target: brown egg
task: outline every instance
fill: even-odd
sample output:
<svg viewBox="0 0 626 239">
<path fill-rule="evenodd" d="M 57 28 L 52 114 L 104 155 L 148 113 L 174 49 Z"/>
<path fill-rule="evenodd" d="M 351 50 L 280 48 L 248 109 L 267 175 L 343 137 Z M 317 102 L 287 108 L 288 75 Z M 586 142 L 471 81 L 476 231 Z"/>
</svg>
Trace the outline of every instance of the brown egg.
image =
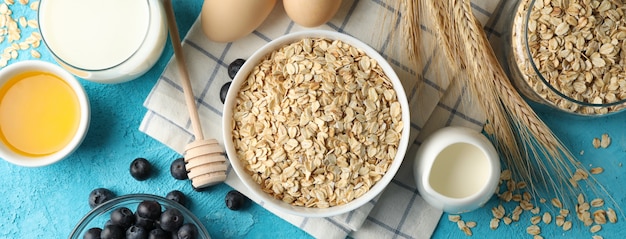
<svg viewBox="0 0 626 239">
<path fill-rule="evenodd" d="M 284 8 L 287 14 L 295 23 L 304 27 L 316 27 L 324 24 L 334 17 L 340 6 L 342 1 L 340 0 L 283 0 Z"/>
<path fill-rule="evenodd" d="M 201 12 L 201 21 L 203 30 L 208 39 L 217 42 L 232 42 L 249 34 L 262 24 L 272 10 L 276 3 L 276 0 L 204 0 L 203 6 Z"/>
</svg>

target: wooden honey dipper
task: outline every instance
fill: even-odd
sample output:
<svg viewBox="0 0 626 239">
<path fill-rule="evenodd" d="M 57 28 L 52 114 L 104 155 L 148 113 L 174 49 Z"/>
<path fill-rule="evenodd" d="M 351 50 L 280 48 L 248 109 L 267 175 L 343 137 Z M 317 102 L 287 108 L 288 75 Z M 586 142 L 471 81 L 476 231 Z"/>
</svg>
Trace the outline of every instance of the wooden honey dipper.
<svg viewBox="0 0 626 239">
<path fill-rule="evenodd" d="M 226 178 L 226 171 L 227 167 L 223 149 L 215 139 L 205 139 L 203 134 L 189 77 L 180 38 L 178 32 L 177 26 L 171 0 L 165 0 L 163 4 L 165 9 L 168 27 L 177 64 L 187 107 L 194 132 L 195 140 L 186 146 L 184 156 L 188 178 L 191 180 L 193 187 L 197 189 L 206 187 L 223 182 Z"/>
</svg>

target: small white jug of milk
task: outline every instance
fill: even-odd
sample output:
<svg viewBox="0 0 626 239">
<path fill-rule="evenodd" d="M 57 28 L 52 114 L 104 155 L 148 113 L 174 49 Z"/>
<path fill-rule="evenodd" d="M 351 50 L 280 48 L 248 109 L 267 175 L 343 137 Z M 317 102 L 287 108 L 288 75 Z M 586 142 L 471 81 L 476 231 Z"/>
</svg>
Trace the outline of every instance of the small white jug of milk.
<svg viewBox="0 0 626 239">
<path fill-rule="evenodd" d="M 474 210 L 482 206 L 492 197 L 499 182 L 500 172 L 500 163 L 498 155 L 492 143 L 481 133 L 468 128 L 451 126 L 443 128 L 435 132 L 426 139 L 418 149 L 414 164 L 414 174 L 419 192 L 423 199 L 431 205 L 448 213 L 456 214 Z"/>
</svg>

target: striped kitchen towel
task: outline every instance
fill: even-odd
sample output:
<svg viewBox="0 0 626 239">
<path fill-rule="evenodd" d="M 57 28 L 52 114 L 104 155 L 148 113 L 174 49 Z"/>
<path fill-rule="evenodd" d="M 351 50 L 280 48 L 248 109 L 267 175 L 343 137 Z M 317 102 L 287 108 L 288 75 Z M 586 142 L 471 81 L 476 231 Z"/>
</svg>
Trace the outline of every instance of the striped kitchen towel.
<svg viewBox="0 0 626 239">
<path fill-rule="evenodd" d="M 393 24 L 390 19 L 392 8 L 379 0 L 344 0 L 338 13 L 330 22 L 317 28 L 345 33 L 364 41 L 388 58 L 402 82 L 411 106 L 411 144 L 401 168 L 394 179 L 382 194 L 362 207 L 346 214 L 328 218 L 305 218 L 268 210 L 315 237 L 322 238 L 344 238 L 348 236 L 358 238 L 427 238 L 431 236 L 442 214 L 440 210 L 430 207 L 418 195 L 412 173 L 412 160 L 421 141 L 433 131 L 448 125 L 459 125 L 481 130 L 484 120 L 482 114 L 463 102 L 462 90 L 437 77 L 445 77 L 438 67 L 440 59 L 434 46 L 426 57 L 427 61 L 424 69 L 419 69 L 424 77 L 418 79 L 415 72 L 408 66 L 408 60 L 398 54 L 399 48 L 390 41 Z M 279 1 L 273 12 L 258 29 L 248 36 L 231 43 L 212 43 L 203 35 L 200 23 L 197 19 L 183 41 L 189 71 L 196 98 L 205 136 L 223 141 L 220 129 L 223 104 L 219 100 L 220 88 L 230 80 L 226 70 L 229 63 L 238 58 L 247 58 L 258 48 L 277 37 L 306 29 L 295 24 L 286 16 Z M 175 60 L 173 57 L 143 104 L 148 110 L 139 129 L 182 154 L 186 145 L 194 139 L 181 87 L 178 80 Z M 482 23 L 486 23 L 498 8 L 499 1 L 480 0 L 473 3 L 474 13 Z M 234 172 L 229 171 L 226 183 L 257 201 L 246 189 Z M 416 88 L 418 80 L 423 80 L 425 87 Z M 427 42 L 433 38 L 426 30 L 425 35 Z"/>
</svg>

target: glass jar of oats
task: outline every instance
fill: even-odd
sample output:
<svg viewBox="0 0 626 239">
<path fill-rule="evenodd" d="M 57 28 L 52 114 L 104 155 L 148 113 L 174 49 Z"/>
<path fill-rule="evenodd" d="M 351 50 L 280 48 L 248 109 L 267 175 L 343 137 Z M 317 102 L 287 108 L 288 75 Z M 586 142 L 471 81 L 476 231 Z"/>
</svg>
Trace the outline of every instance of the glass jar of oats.
<svg viewBox="0 0 626 239">
<path fill-rule="evenodd" d="M 508 45 L 505 52 L 511 80 L 522 95 L 535 102 L 542 103 L 563 111 L 580 115 L 607 115 L 623 110 L 626 106 L 626 15 L 626 5 L 620 1 L 602 0 L 519 0 L 511 15 L 510 31 L 505 38 Z"/>
</svg>

